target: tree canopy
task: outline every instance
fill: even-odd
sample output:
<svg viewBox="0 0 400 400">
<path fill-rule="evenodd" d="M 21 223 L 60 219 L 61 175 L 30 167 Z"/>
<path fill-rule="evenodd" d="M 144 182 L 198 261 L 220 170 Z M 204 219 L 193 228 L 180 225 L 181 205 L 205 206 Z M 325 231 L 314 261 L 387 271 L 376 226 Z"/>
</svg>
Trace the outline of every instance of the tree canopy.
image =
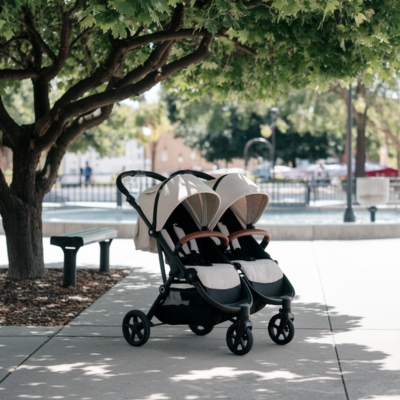
<svg viewBox="0 0 400 400">
<path fill-rule="evenodd" d="M 272 102 L 248 102 L 244 101 L 228 103 L 216 103 L 209 96 L 192 102 L 178 99 L 170 95 L 167 99 L 171 119 L 177 123 L 176 132 L 184 138 L 185 143 L 192 147 L 197 147 L 208 161 L 217 162 L 223 160 L 228 162 L 235 158 L 242 158 L 245 145 L 250 140 L 258 137 L 264 136 L 271 140 L 273 118 L 271 114 Z M 314 91 L 310 90 L 290 91 L 289 97 L 276 99 L 275 104 L 278 108 L 279 115 L 276 121 L 276 147 L 275 158 L 279 157 L 286 163 L 291 162 L 294 166 L 296 158 L 306 158 L 314 161 L 331 156 L 338 157 L 345 151 L 343 147 L 346 115 L 344 103 L 337 94 L 330 92 L 319 95 Z M 263 143 L 256 142 L 249 148 L 249 157 L 261 157 L 269 161 L 271 155 Z M 267 135 L 262 134 L 267 131 Z"/>
<path fill-rule="evenodd" d="M 327 88 L 330 81 L 351 78 L 362 72 L 365 82 L 376 76 L 383 80 L 395 79 L 399 66 L 399 8 L 396 0 L 184 0 L 2 0 L 0 6 L 0 144 L 13 150 L 13 175 L 10 187 L 0 170 L 0 212 L 6 234 L 9 259 L 9 276 L 16 279 L 44 276 L 43 250 L 41 240 L 41 205 L 43 197 L 56 181 L 59 165 L 68 147 L 85 132 L 99 125 L 108 119 L 115 103 L 138 96 L 161 82 L 191 98 L 211 93 L 220 98 L 235 97 L 268 98 L 291 87 Z M 4 97 L 8 91 L 22 91 L 24 82 L 30 82 L 33 90 L 32 120 L 25 121 L 14 114 L 5 104 Z M 44 165 L 38 166 L 43 153 L 47 154 Z"/>
</svg>

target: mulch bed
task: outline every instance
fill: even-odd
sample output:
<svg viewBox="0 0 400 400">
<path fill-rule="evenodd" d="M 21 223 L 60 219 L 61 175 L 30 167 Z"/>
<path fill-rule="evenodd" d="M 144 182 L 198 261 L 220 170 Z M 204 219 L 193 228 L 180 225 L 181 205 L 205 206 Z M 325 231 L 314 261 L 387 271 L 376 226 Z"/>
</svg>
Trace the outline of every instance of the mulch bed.
<svg viewBox="0 0 400 400">
<path fill-rule="evenodd" d="M 12 281 L 7 279 L 7 269 L 0 269 L 0 326 L 50 326 L 65 325 L 79 314 L 126 276 L 133 270 L 121 270 L 111 269 L 109 273 L 91 269 L 78 269 L 76 276 L 76 287 L 62 288 L 63 276 L 63 269 L 46 269 L 46 278 L 20 281 Z"/>
</svg>

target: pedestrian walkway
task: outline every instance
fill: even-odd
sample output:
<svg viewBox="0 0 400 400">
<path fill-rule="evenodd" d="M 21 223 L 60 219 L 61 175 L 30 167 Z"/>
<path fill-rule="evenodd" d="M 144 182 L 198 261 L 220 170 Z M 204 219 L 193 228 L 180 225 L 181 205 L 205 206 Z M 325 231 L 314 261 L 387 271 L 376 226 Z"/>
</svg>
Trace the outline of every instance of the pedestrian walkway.
<svg viewBox="0 0 400 400">
<path fill-rule="evenodd" d="M 150 339 L 142 348 L 128 346 L 122 335 L 121 324 L 124 314 L 133 308 L 147 311 L 157 294 L 160 282 L 157 255 L 135 251 L 132 240 L 116 239 L 111 246 L 111 267 L 116 268 L 136 267 L 135 271 L 123 280 L 65 327 L 0 327 L 0 396 L 2 400 L 31 399 L 236 399 L 400 399 L 400 299 L 398 287 L 400 280 L 399 239 L 348 241 L 273 241 L 268 248 L 272 256 L 276 258 L 296 289 L 296 298 L 293 304 L 296 332 L 293 341 L 285 346 L 277 346 L 269 338 L 266 327 L 271 316 L 278 310 L 270 305 L 253 316 L 254 347 L 250 353 L 242 357 L 233 355 L 224 343 L 228 322 L 218 326 L 206 337 L 196 336 L 185 326 L 164 326 L 152 328 Z M 82 248 L 78 254 L 78 266 L 93 267 L 92 258 L 97 259 L 98 249 L 93 245 Z M 62 266 L 62 251 L 45 241 L 46 266 Z M 0 236 L 0 267 L 6 264 L 4 236 Z"/>
</svg>

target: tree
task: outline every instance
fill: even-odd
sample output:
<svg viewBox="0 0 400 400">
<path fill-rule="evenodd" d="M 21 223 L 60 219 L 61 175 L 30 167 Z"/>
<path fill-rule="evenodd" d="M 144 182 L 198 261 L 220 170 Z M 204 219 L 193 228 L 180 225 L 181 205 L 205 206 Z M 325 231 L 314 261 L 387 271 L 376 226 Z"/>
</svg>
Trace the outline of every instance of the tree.
<svg viewBox="0 0 400 400">
<path fill-rule="evenodd" d="M 390 80 L 387 82 L 377 80 L 367 83 L 363 82 L 362 77 L 358 75 L 354 89 L 354 98 L 352 108 L 352 112 L 356 130 L 356 146 L 355 177 L 363 177 L 365 174 L 365 164 L 368 147 L 368 130 L 373 131 L 376 137 L 382 132 L 390 144 L 400 151 L 400 141 L 392 131 L 397 124 L 395 115 L 397 115 L 398 102 L 393 95 L 398 98 L 398 82 Z M 339 93 L 348 107 L 348 89 L 344 88 L 337 84 L 332 86 L 332 91 Z"/>
<path fill-rule="evenodd" d="M 134 126 L 135 118 L 135 110 L 131 105 L 123 104 L 116 104 L 109 118 L 102 124 L 94 128 L 84 132 L 81 136 L 68 147 L 68 150 L 74 152 L 87 150 L 90 147 L 97 151 L 102 156 L 110 156 L 123 154 L 125 150 L 125 145 L 126 141 L 132 138 L 137 138 L 137 132 Z"/>
<path fill-rule="evenodd" d="M 396 0 L 370 0 L 351 2 L 344 0 L 311 1 L 307 0 L 247 0 L 162 0 L 154 1 L 115 0 L 3 0 L 0 5 L 0 89 L 8 87 L 19 91 L 21 81 L 30 81 L 33 88 L 33 121 L 21 124 L 12 115 L 2 97 L 0 101 L 0 143 L 13 150 L 13 175 L 10 187 L 0 171 L 0 209 L 6 234 L 9 259 L 9 278 L 26 279 L 44 276 L 41 211 L 43 197 L 56 181 L 59 164 L 68 147 L 85 132 L 107 120 L 115 103 L 142 94 L 161 81 L 194 96 L 210 92 L 220 93 L 221 97 L 234 95 L 268 97 L 291 86 L 327 87 L 330 81 L 354 76 L 361 71 L 371 75 L 388 71 L 393 74 L 398 70 L 398 32 L 399 12 Z M 39 167 L 39 160 L 44 152 L 46 157 L 43 167 Z"/>
<path fill-rule="evenodd" d="M 245 145 L 251 139 L 264 136 L 271 140 L 271 102 L 235 102 L 226 104 L 213 101 L 210 96 L 190 102 L 178 99 L 170 95 L 166 97 L 172 119 L 179 124 L 177 130 L 189 146 L 198 148 L 208 161 L 217 162 L 222 159 L 228 162 L 235 158 L 242 158 Z M 276 122 L 276 156 L 295 165 L 296 158 L 306 158 L 313 160 L 330 156 L 339 156 L 343 149 L 340 145 L 343 141 L 344 121 L 346 114 L 344 105 L 338 95 L 328 92 L 319 95 L 314 90 L 293 90 L 284 98 L 275 99 L 275 105 L 279 107 L 279 116 Z M 270 155 L 264 144 L 255 142 L 249 149 L 249 156 L 269 159 Z M 269 131 L 265 136 L 262 131 Z"/>
<path fill-rule="evenodd" d="M 160 103 L 148 104 L 142 103 L 138 110 L 135 111 L 134 116 L 134 120 L 135 136 L 143 146 L 149 146 L 152 165 L 151 170 L 156 172 L 156 163 L 155 165 L 158 144 L 160 137 L 164 134 L 170 132 L 173 128 L 168 118 L 166 108 L 164 102 L 158 102 Z"/>
<path fill-rule="evenodd" d="M 166 98 L 169 108 L 170 119 L 176 122 L 176 134 L 183 137 L 185 144 L 193 148 L 197 148 L 206 160 L 217 164 L 223 160 L 226 164 L 236 158 L 242 158 L 245 145 L 249 140 L 260 136 L 260 125 L 264 123 L 267 106 L 263 103 L 240 102 L 222 103 L 213 101 L 210 95 L 193 101 L 178 100 L 169 94 Z M 249 155 L 253 157 L 265 156 L 265 147 L 256 144 L 251 147 Z"/>
</svg>

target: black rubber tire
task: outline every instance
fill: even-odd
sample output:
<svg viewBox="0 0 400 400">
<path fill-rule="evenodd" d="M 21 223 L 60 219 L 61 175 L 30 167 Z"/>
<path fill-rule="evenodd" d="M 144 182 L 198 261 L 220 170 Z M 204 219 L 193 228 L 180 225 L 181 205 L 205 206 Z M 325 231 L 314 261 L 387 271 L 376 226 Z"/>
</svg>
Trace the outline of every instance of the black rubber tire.
<svg viewBox="0 0 400 400">
<path fill-rule="evenodd" d="M 150 323 L 146 315 L 142 311 L 136 310 L 130 310 L 125 316 L 123 320 L 122 326 L 123 334 L 127 342 L 131 345 L 136 347 L 144 345 L 148 341 L 150 334 Z"/>
<path fill-rule="evenodd" d="M 205 326 L 193 324 L 189 324 L 189 327 L 193 333 L 200 336 L 204 336 L 208 334 L 213 330 L 214 326 L 212 325 L 207 325 Z"/>
<path fill-rule="evenodd" d="M 253 345 L 253 337 L 252 332 L 250 328 L 246 328 L 245 332 L 241 338 L 237 338 L 237 331 L 238 325 L 234 324 L 228 328 L 226 336 L 226 340 L 228 347 L 234 354 L 239 355 L 244 355 L 248 353 L 251 349 Z"/>
<path fill-rule="evenodd" d="M 289 319 L 283 331 L 279 335 L 278 331 L 281 319 L 282 318 L 280 314 L 275 314 L 271 319 L 268 326 L 268 331 L 271 338 L 276 344 L 281 345 L 285 345 L 292 341 L 295 333 L 294 323 Z"/>
</svg>

